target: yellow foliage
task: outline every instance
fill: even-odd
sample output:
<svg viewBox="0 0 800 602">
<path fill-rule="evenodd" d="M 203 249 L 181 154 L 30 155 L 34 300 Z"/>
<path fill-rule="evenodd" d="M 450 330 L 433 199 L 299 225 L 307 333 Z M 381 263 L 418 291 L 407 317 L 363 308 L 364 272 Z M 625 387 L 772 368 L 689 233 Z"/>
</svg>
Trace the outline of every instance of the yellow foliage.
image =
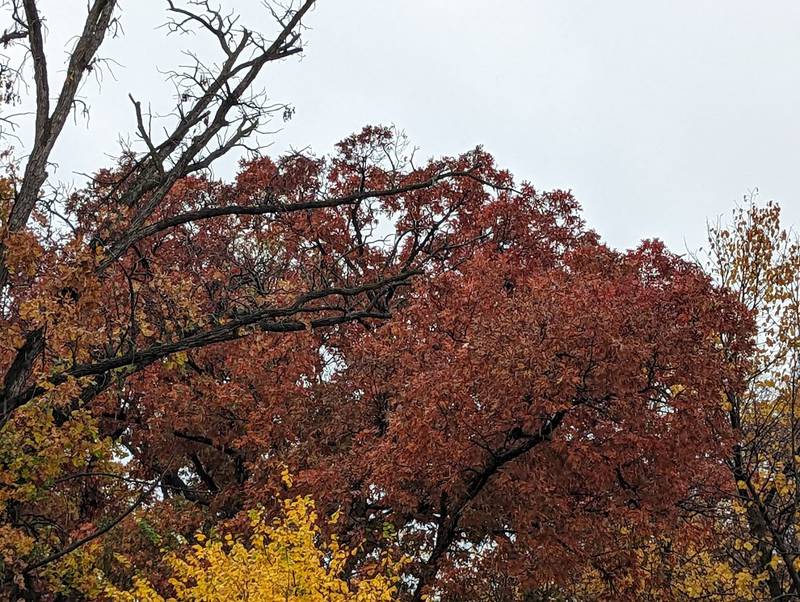
<svg viewBox="0 0 800 602">
<path fill-rule="evenodd" d="M 71 475 L 91 467 L 99 472 L 109 472 L 113 469 L 110 464 L 112 450 L 111 441 L 100 437 L 96 421 L 85 411 L 74 411 L 72 420 L 60 427 L 54 422 L 52 411 L 48 406 L 49 399 L 45 398 L 38 403 L 31 403 L 20 409 L 4 427 L 0 435 L 0 514 L 11 507 L 27 504 L 34 505 L 62 481 L 69 484 Z M 54 529 L 47 537 L 39 533 L 37 540 L 26 527 L 0 523 L 0 576 L 21 578 L 19 571 L 26 565 L 64 547 L 65 543 Z M 93 578 L 93 567 L 100 547 L 94 541 L 40 570 L 40 576 L 52 585 L 52 590 L 67 593 L 75 587 L 88 594 L 97 591 Z M 73 511 L 70 501 L 61 504 L 64 512 Z"/>
<path fill-rule="evenodd" d="M 400 564 L 387 561 L 380 563 L 377 573 L 360 577 L 350 582 L 342 578 L 346 562 L 355 551 L 340 545 L 334 535 L 326 540 L 322 537 L 314 502 L 307 496 L 284 501 L 282 515 L 269 523 L 258 510 L 251 513 L 252 535 L 245 541 L 228 534 L 221 538 L 207 538 L 199 533 L 195 538 L 196 543 L 184 557 L 169 553 L 164 559 L 173 573 L 170 582 L 172 593 L 160 592 L 143 578 L 135 578 L 130 590 L 124 591 L 110 585 L 106 587 L 106 595 L 115 602 L 378 602 L 394 600 L 398 578 L 395 574 Z"/>
</svg>

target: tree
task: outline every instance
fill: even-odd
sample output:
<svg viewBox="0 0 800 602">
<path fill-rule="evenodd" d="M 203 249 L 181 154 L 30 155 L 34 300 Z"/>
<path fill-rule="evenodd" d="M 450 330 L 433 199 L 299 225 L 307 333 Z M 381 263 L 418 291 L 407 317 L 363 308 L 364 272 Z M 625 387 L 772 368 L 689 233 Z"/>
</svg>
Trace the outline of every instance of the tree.
<svg viewBox="0 0 800 602">
<path fill-rule="evenodd" d="M 250 512 L 252 534 L 246 543 L 228 533 L 223 539 L 209 540 L 201 534 L 196 536 L 197 542 L 186 557 L 168 556 L 166 560 L 171 568 L 170 589 L 175 591 L 175 600 L 217 602 L 249 601 L 272 602 L 383 602 L 393 599 L 398 578 L 393 573 L 391 563 L 378 567 L 383 572 L 364 576 L 351 585 L 338 577 L 349 557 L 356 551 L 340 547 L 335 537 L 320 544 L 320 528 L 313 501 L 306 496 L 284 501 L 280 518 L 267 523 L 259 511 Z M 104 594 L 115 602 L 164 602 L 165 598 L 146 580 L 135 578 L 131 591 L 124 591 L 112 586 L 105 588 Z"/>
<path fill-rule="evenodd" d="M 742 305 L 755 317 L 758 328 L 756 353 L 743 356 L 724 335 L 720 340 L 730 361 L 746 368 L 746 388 L 739 391 L 727 390 L 723 403 L 734 438 L 731 450 L 722 458 L 729 471 L 729 480 L 718 505 L 712 527 L 713 538 L 701 552 L 719 566 L 724 566 L 728 579 L 697 579 L 695 594 L 699 597 L 724 600 L 728 589 L 737 582 L 749 589 L 748 599 L 788 599 L 800 595 L 797 488 L 798 436 L 798 388 L 800 378 L 800 241 L 781 226 L 780 207 L 772 202 L 760 208 L 751 200 L 746 207 L 735 210 L 730 224 L 713 226 L 709 231 L 708 269 L 718 282 L 734 293 Z"/>
<path fill-rule="evenodd" d="M 151 449 L 135 451 L 142 434 L 134 425 L 133 379 L 145 384 L 176 367 L 198 367 L 189 352 L 226 343 L 278 360 L 289 353 L 298 361 L 295 376 L 316 366 L 316 331 L 352 322 L 364 323 L 389 317 L 395 295 L 435 254 L 448 252 L 447 220 L 409 219 L 392 252 L 379 250 L 372 238 L 375 199 L 391 205 L 404 195 L 435 189 L 453 177 L 480 181 L 480 167 L 469 157 L 427 163 L 421 168 L 395 160 L 396 144 L 368 129 L 362 136 L 375 140 L 371 156 L 339 158 L 333 163 L 298 153 L 273 162 L 261 158 L 250 164 L 234 186 L 208 180 L 208 170 L 216 160 L 235 148 L 259 149 L 251 142 L 272 114 L 286 107 L 270 107 L 254 85 L 265 67 L 302 51 L 301 26 L 314 1 L 269 7 L 278 26 L 272 36 L 258 34 L 205 2 L 168 3 L 169 31 L 207 33 L 220 50 L 220 63 L 208 66 L 197 59 L 187 70 L 171 72 L 179 100 L 159 139 L 151 128 L 152 115 L 131 97 L 138 144 L 122 150 L 118 164 L 99 172 L 84 191 L 65 199 L 47 173 L 49 159 L 71 112 L 81 103 L 78 92 L 88 73 L 103 65 L 98 53 L 106 37 L 117 32 L 116 0 L 95 0 L 89 4 L 85 24 L 70 50 L 63 82 L 56 88 L 45 50 L 45 19 L 34 0 L 13 0 L 5 5 L 9 22 L 1 41 L 22 48 L 26 60 L 17 72 L 8 61 L 2 71 L 13 90 L 31 69 L 36 108 L 34 137 L 25 161 L 11 164 L 2 195 L 0 251 L 2 402 L 0 418 L 0 521 L 3 587 L 33 597 L 39 588 L 70 589 L 56 565 L 112 529 L 156 494 L 204 502 L 182 475 L 187 468 L 215 489 L 202 452 L 167 454 L 142 467 L 137 458 Z M 172 437 L 196 440 L 176 422 L 166 432 Z M 234 449 L 225 448 L 228 457 L 236 457 L 238 479 L 247 468 Z M 167 379 L 149 395 L 178 392 Z M 128 464 L 118 462 L 120 453 L 134 456 Z M 157 428 L 156 421 L 143 425 L 145 431 Z"/>
<path fill-rule="evenodd" d="M 680 527 L 681 503 L 704 504 L 727 475 L 717 460 L 732 444 L 720 393 L 743 389 L 741 365 L 728 359 L 749 354 L 753 324 L 738 302 L 699 269 L 651 241 L 628 253 L 610 250 L 583 224 L 571 194 L 519 184 L 482 149 L 417 164 L 405 138 L 389 128 L 369 127 L 343 140 L 329 157 L 293 152 L 278 158 L 250 157 L 231 184 L 214 180 L 206 168 L 258 130 L 266 110 L 251 85 L 269 63 L 300 52 L 300 26 L 313 1 L 277 12 L 278 32 L 267 41 L 204 3 L 168 4 L 173 32 L 193 27 L 218 41 L 223 59 L 216 69 L 201 65 L 174 77 L 180 93 L 173 126 L 160 142 L 151 135 L 148 115 L 133 102 L 140 144 L 67 199 L 45 193 L 45 166 L 82 79 L 114 19 L 115 2 L 96 0 L 89 8 L 86 28 L 73 49 L 59 101 L 51 111 L 40 15 L 33 0 L 9 4 L 14 26 L 6 29 L 7 42 L 28 45 L 37 95 L 37 136 L 27 163 L 7 177 L 2 240 L 2 424 L 0 432 L 0 519 L 3 587 L 13 596 L 75 598 L 87 589 L 83 576 L 98 569 L 117 590 L 125 591 L 136 573 L 160 588 L 164 548 L 177 559 L 195 534 L 222 530 L 247 541 L 247 513 L 257 507 L 268 520 L 281 511 L 280 474 L 288 466 L 301 493 L 312 493 L 322 517 L 341 516 L 332 528 L 344 547 L 355 550 L 336 577 L 348 583 L 386 553 L 400 549 L 409 557 L 397 594 L 415 601 L 428 594 L 470 599 L 482 572 L 506 576 L 514 595 L 555 587 L 580 588 L 590 572 L 619 599 L 634 598 L 646 567 L 639 544 Z"/>
</svg>

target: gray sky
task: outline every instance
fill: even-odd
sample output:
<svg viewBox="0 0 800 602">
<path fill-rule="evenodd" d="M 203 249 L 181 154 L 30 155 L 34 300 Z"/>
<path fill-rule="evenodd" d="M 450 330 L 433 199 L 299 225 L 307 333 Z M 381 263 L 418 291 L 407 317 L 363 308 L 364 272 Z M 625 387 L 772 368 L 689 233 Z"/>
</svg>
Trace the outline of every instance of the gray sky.
<svg viewBox="0 0 800 602">
<path fill-rule="evenodd" d="M 795 0 L 664 0 L 643 2 L 639 0 L 321 0 L 308 19 L 307 50 L 301 60 L 289 60 L 265 73 L 261 81 L 275 100 L 293 103 L 298 112 L 273 138 L 275 151 L 309 145 L 320 154 L 329 151 L 335 142 L 366 124 L 394 124 L 405 130 L 424 155 L 456 154 L 482 144 L 519 179 L 529 179 L 538 189 L 571 189 L 583 205 L 588 223 L 613 245 L 627 248 L 643 237 L 661 237 L 677 252 L 703 244 L 706 219 L 725 214 L 747 193 L 758 188 L 760 200 L 779 200 L 788 223 L 800 224 L 800 4 Z M 133 131 L 134 121 L 127 93 L 166 110 L 171 93 L 159 71 L 180 63 L 180 47 L 212 51 L 208 37 L 170 38 L 155 27 L 165 19 L 161 0 L 122 0 L 124 36 L 109 43 L 100 54 L 117 60 L 116 81 L 106 76 L 100 94 L 94 81 L 82 91 L 91 107 L 91 121 L 71 125 L 54 153 L 64 179 L 74 171 L 91 171 L 107 161 L 119 134 Z M 42 10 L 48 18 L 50 61 L 61 60 L 64 43 L 79 27 L 86 0 L 42 0 Z M 268 27 L 268 17 L 255 0 L 222 0 L 223 6 L 237 9 L 251 28 Z M 234 162 L 228 160 L 216 173 L 230 176 Z"/>
</svg>

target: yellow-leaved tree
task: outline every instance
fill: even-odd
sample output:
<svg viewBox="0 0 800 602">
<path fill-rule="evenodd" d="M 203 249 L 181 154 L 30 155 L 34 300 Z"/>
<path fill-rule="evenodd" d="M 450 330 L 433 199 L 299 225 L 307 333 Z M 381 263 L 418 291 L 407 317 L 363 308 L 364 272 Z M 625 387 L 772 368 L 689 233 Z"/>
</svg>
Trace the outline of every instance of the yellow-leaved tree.
<svg viewBox="0 0 800 602">
<path fill-rule="evenodd" d="M 255 510 L 250 513 L 251 535 L 245 539 L 228 534 L 221 537 L 196 536 L 196 542 L 186 555 L 168 554 L 164 559 L 171 570 L 169 592 L 162 591 L 143 578 L 134 578 L 131 588 L 125 591 L 109 584 L 104 591 L 113 602 L 379 602 L 395 600 L 402 561 L 376 559 L 371 573 L 345 577 L 347 560 L 355 551 L 339 544 L 335 535 L 324 537 L 313 499 L 306 496 L 283 501 L 282 514 L 271 521 L 265 519 L 262 512 Z"/>
</svg>

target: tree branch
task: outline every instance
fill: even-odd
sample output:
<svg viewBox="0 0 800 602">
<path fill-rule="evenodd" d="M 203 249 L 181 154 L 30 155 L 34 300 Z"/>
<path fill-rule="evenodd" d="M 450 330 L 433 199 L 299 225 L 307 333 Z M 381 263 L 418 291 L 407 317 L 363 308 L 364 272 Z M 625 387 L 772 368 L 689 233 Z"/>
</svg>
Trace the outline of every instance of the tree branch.
<svg viewBox="0 0 800 602">
<path fill-rule="evenodd" d="M 308 307 L 308 303 L 332 296 L 352 297 L 370 291 L 375 291 L 404 283 L 419 271 L 403 273 L 377 281 L 353 287 L 334 287 L 312 291 L 299 296 L 291 306 L 277 308 L 262 308 L 246 314 L 234 317 L 222 324 L 199 330 L 173 342 L 162 343 L 90 364 L 79 365 L 48 378 L 47 386 L 35 385 L 13 397 L 3 400 L 6 411 L 0 419 L 0 429 L 19 407 L 44 394 L 51 387 L 65 382 L 71 378 L 76 379 L 98 376 L 103 376 L 100 382 L 86 389 L 86 394 L 81 396 L 81 401 L 85 402 L 106 388 L 112 379 L 106 377 L 115 370 L 125 369 L 125 376 L 140 371 L 154 362 L 176 353 L 217 343 L 240 339 L 252 333 L 246 328 L 254 326 L 264 332 L 297 332 L 312 328 L 321 328 L 364 319 L 384 319 L 389 317 L 389 313 L 372 311 L 345 311 L 341 315 L 327 316 L 309 320 L 290 319 L 297 314 L 318 313 L 329 308 Z"/>
</svg>

